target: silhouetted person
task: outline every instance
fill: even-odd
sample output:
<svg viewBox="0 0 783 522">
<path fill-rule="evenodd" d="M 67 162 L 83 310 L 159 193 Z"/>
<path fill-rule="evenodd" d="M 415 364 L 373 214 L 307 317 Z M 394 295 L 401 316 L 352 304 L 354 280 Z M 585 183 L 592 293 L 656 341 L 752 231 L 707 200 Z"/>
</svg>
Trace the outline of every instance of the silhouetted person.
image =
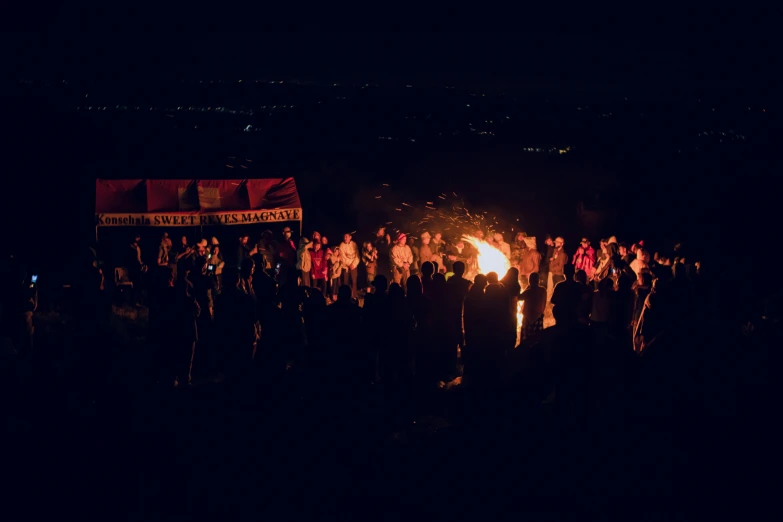
<svg viewBox="0 0 783 522">
<path fill-rule="evenodd" d="M 464 309 L 464 322 L 465 342 L 466 350 L 463 350 L 463 358 L 469 359 L 467 351 L 472 351 L 474 347 L 482 345 L 482 336 L 485 331 L 482 322 L 482 310 L 484 302 L 484 291 L 487 285 L 487 278 L 484 274 L 479 274 L 475 277 L 474 282 L 465 298 Z"/>
<path fill-rule="evenodd" d="M 562 269 L 565 279 L 556 285 L 552 294 L 551 301 L 553 305 L 553 314 L 555 309 L 559 307 L 558 314 L 559 319 L 570 325 L 575 324 L 578 320 L 578 314 L 580 303 L 582 299 L 583 289 L 574 279 L 575 266 L 571 264 L 567 264 Z"/>
<path fill-rule="evenodd" d="M 329 376 L 328 381 L 329 390 L 344 398 L 358 392 L 360 388 L 369 384 L 368 375 L 362 371 L 366 368 L 363 347 L 364 340 L 354 333 L 362 329 L 362 311 L 352 297 L 351 287 L 343 285 L 338 289 L 338 296 L 335 303 L 327 307 L 327 333 L 329 340 L 329 345 L 325 370 Z"/>
<path fill-rule="evenodd" d="M 213 361 L 214 355 L 211 351 L 212 347 L 214 306 L 215 287 L 213 278 L 207 274 L 207 258 L 200 257 L 195 260 L 194 268 L 189 277 L 192 283 L 192 294 L 198 303 L 200 311 L 197 321 L 198 331 L 198 357 L 200 362 L 197 366 L 202 373 Z"/>
<path fill-rule="evenodd" d="M 306 332 L 309 356 L 322 349 L 325 335 L 326 306 L 327 307 L 325 295 L 318 288 L 310 288 L 307 292 L 307 298 L 303 306 L 303 314 Z"/>
<path fill-rule="evenodd" d="M 606 277 L 599 282 L 598 287 L 593 296 L 593 305 L 591 315 L 591 325 L 593 329 L 603 336 L 607 333 L 609 328 L 612 317 L 612 310 L 614 303 L 614 282 L 610 277 Z"/>
<path fill-rule="evenodd" d="M 401 408 L 408 399 L 408 385 L 411 377 L 413 353 L 412 348 L 412 335 L 414 322 L 413 315 L 400 285 L 393 283 L 388 291 L 388 298 L 392 330 L 388 336 L 388 342 L 379 344 L 379 370 L 380 380 L 392 410 L 397 416 L 402 413 Z"/>
<path fill-rule="evenodd" d="M 174 291 L 174 307 L 172 311 L 171 324 L 173 338 L 170 347 L 172 355 L 172 368 L 174 386 L 190 384 L 192 365 L 196 343 L 198 339 L 197 319 L 201 312 L 199 305 L 193 294 L 193 286 L 188 273 L 175 284 Z"/>
<path fill-rule="evenodd" d="M 485 389 L 493 389 L 500 386 L 503 375 L 503 364 L 507 349 L 513 348 L 513 319 L 510 314 L 508 293 L 501 284 L 491 284 L 486 287 L 481 314 L 481 323 L 484 330 L 481 337 L 481 345 L 474 350 L 470 348 L 470 357 L 465 366 L 465 382 L 470 385 Z"/>
<path fill-rule="evenodd" d="M 379 227 L 376 231 L 376 235 L 373 244 L 377 252 L 377 270 L 376 275 L 383 275 L 388 278 L 390 275 L 390 264 L 389 257 L 391 246 L 391 238 L 386 232 L 385 227 Z"/>
<path fill-rule="evenodd" d="M 420 274 L 423 291 L 425 295 L 427 294 L 432 282 L 432 278 L 435 272 L 435 266 L 432 262 L 428 261 L 424 261 L 421 265 Z"/>
<path fill-rule="evenodd" d="M 593 287 L 587 282 L 588 278 L 586 272 L 583 270 L 577 270 L 574 276 L 574 278 L 580 291 L 581 296 L 577 311 L 578 319 L 579 323 L 583 325 L 589 325 L 592 308 Z"/>
<path fill-rule="evenodd" d="M 630 341 L 633 329 L 633 318 L 635 303 L 635 295 L 632 289 L 632 281 L 627 274 L 623 273 L 617 278 L 616 288 L 614 296 L 615 301 L 613 307 L 611 320 L 613 331 L 625 341 Z"/>
<path fill-rule="evenodd" d="M 465 346 L 463 331 L 463 307 L 465 299 L 471 286 L 471 282 L 463 278 L 466 268 L 462 261 L 455 261 L 453 267 L 454 275 L 446 282 L 447 296 L 446 309 L 448 326 L 445 335 L 450 336 L 450 342 L 463 347 Z"/>
<path fill-rule="evenodd" d="M 540 286 L 539 275 L 535 272 L 529 275 L 529 287 L 519 296 L 519 300 L 523 301 L 523 317 L 521 341 L 524 342 L 543 330 L 543 325 L 544 313 L 546 306 L 546 289 Z"/>
<path fill-rule="evenodd" d="M 391 321 L 393 312 L 387 290 L 387 278 L 379 274 L 373 281 L 374 292 L 366 295 L 363 310 L 363 316 L 364 338 L 368 340 L 366 344 L 367 350 L 367 373 L 373 380 L 375 376 L 375 362 L 378 354 L 386 351 L 391 344 L 397 344 L 393 339 L 394 335 L 389 333 L 389 326 L 396 328 L 395 322 Z"/>
<path fill-rule="evenodd" d="M 222 293 L 215 299 L 215 326 L 223 354 L 224 368 L 227 378 L 234 380 L 239 378 L 249 370 L 250 364 L 253 359 L 257 333 L 255 311 L 255 303 L 253 297 L 242 288 L 242 280 L 239 270 L 232 266 L 227 266 L 223 273 L 224 287 Z"/>
<path fill-rule="evenodd" d="M 645 301 L 651 290 L 652 286 L 653 277 L 650 272 L 643 272 L 636 282 L 634 284 L 633 289 L 635 294 L 633 320 L 634 326 L 638 323 Z"/>
<path fill-rule="evenodd" d="M 504 287 L 508 293 L 509 297 L 509 304 L 510 312 L 513 318 L 513 337 L 512 341 L 516 344 L 518 327 L 522 326 L 518 324 L 517 315 L 518 300 L 521 290 L 519 271 L 516 267 L 510 267 L 509 269 L 500 282 Z"/>
</svg>

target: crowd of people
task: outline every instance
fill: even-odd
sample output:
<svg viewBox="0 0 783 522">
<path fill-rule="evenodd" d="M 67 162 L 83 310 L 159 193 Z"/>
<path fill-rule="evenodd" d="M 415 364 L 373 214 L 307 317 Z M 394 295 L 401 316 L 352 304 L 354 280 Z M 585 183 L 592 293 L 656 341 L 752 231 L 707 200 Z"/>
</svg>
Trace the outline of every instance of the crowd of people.
<svg viewBox="0 0 783 522">
<path fill-rule="evenodd" d="M 530 345 L 543 338 L 545 313 L 550 309 L 559 330 L 582 327 L 641 354 L 660 333 L 691 317 L 707 291 L 700 275 L 700 263 L 684 258 L 678 245 L 674 256 L 646 251 L 643 241 L 624 245 L 613 237 L 600 240 L 598 250 L 584 236 L 572 256 L 567 253 L 564 238 L 547 236 L 540 248 L 535 238 L 520 232 L 509 245 L 500 233 L 486 234 L 480 230 L 447 243 L 440 232 L 423 231 L 416 239 L 400 232 L 394 238 L 382 227 L 359 245 L 348 232 L 337 245 L 316 231 L 296 242 L 287 226 L 279 239 L 266 230 L 255 243 L 243 235 L 229 254 L 215 237 L 194 244 L 184 235 L 176 245 L 164 232 L 152 268 L 145 264 L 138 235 L 131 244 L 127 272 L 138 288 L 145 288 L 153 340 L 162 347 L 162 380 L 180 385 L 191 382 L 193 368 L 213 367 L 227 379 L 238 379 L 258 360 L 271 376 L 298 360 L 317 360 L 341 377 L 343 383 L 362 381 L 383 382 L 394 388 L 410 380 L 428 384 L 449 382 L 460 374 L 465 381 L 491 386 L 502 372 L 505 358 L 520 343 Z M 485 242 L 503 254 L 511 267 L 506 274 L 480 273 L 476 241 Z M 522 323 L 518 324 L 517 304 L 521 303 Z M 319 350 L 329 345 L 329 358 Z"/>
</svg>

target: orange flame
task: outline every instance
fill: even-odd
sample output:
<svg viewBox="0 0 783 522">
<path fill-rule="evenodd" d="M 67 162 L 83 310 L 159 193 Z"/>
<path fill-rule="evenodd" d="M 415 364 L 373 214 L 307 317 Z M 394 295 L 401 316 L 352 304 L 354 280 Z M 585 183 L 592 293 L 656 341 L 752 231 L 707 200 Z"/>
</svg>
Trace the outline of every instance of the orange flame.
<svg viewBox="0 0 783 522">
<path fill-rule="evenodd" d="M 501 279 L 506 274 L 511 265 L 510 261 L 501 251 L 485 241 L 474 236 L 466 235 L 461 239 L 477 248 L 477 256 L 478 272 L 482 274 L 486 274 L 490 272 L 496 272 Z M 521 329 L 523 317 L 522 311 L 523 307 L 523 301 L 518 301 L 516 313 L 517 322 L 516 341 L 515 347 L 519 345 L 521 341 Z"/>
</svg>

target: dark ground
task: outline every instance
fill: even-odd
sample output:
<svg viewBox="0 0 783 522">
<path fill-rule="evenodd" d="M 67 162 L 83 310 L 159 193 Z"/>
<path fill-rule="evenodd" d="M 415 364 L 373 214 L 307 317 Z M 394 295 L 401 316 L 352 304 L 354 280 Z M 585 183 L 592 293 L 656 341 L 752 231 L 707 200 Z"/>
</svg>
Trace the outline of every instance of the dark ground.
<svg viewBox="0 0 783 522">
<path fill-rule="evenodd" d="M 20 517 L 41 519 L 78 513 L 84 518 L 144 520 L 244 520 L 264 516 L 292 520 L 387 520 L 533 517 L 544 520 L 582 519 L 701 520 L 709 512 L 728 513 L 730 508 L 759 509 L 765 490 L 763 447 L 769 436 L 768 421 L 752 409 L 718 417 L 700 414 L 645 417 L 617 412 L 579 420 L 529 395 L 524 387 L 511 386 L 496 396 L 480 397 L 463 385 L 441 390 L 421 403 L 417 415 L 395 426 L 378 389 L 369 385 L 346 404 L 323 403 L 318 394 L 303 394 L 296 367 L 289 371 L 283 387 L 261 393 L 260 400 L 236 399 L 226 384 L 200 380 L 191 389 L 172 389 L 155 384 L 149 368 L 149 350 L 142 338 L 138 319 L 121 312 L 113 318 L 114 340 L 101 361 L 110 376 L 95 388 L 69 357 L 39 361 L 31 382 L 16 395 L 6 394 L 16 413 L 8 431 L 6 462 L 13 509 Z M 52 354 L 50 341 L 63 333 L 40 321 L 40 351 Z"/>
</svg>

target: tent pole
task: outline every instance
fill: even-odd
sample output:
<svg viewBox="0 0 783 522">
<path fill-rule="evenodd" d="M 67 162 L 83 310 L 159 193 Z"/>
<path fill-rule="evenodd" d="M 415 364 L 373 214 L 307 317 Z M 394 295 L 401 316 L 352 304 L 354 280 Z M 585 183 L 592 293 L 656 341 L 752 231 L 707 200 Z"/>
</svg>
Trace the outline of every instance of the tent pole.
<svg viewBox="0 0 783 522">
<path fill-rule="evenodd" d="M 301 240 L 303 229 L 303 225 L 301 220 L 298 222 L 300 223 L 299 228 L 300 233 L 299 236 Z"/>
</svg>

